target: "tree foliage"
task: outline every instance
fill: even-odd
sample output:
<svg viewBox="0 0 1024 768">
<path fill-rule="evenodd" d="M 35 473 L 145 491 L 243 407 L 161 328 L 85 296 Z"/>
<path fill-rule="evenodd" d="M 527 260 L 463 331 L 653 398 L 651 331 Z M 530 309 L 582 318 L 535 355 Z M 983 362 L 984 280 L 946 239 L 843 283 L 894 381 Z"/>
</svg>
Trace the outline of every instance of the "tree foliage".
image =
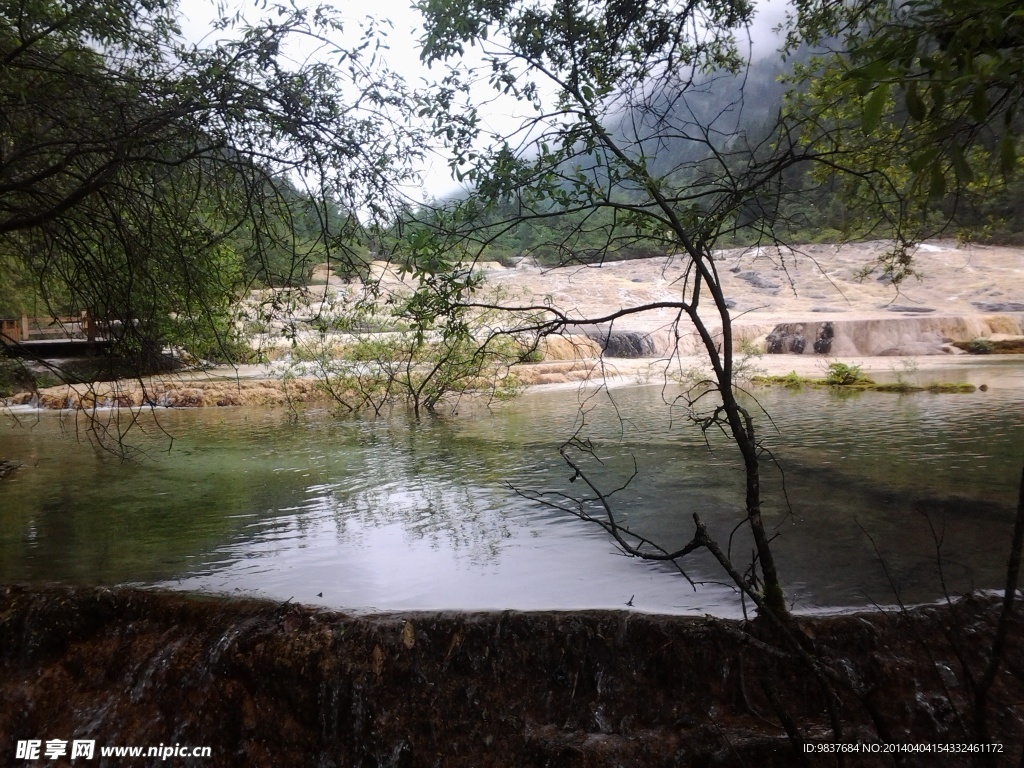
<svg viewBox="0 0 1024 768">
<path fill-rule="evenodd" d="M 540 305 L 514 307 L 538 317 L 529 327 L 539 334 L 561 332 L 581 323 L 611 326 L 650 313 L 677 333 L 699 337 L 712 372 L 673 400 L 705 434 L 722 430 L 732 441 L 743 462 L 744 506 L 726 546 L 721 546 L 697 513 L 673 509 L 687 533 L 674 542 L 655 542 L 623 521 L 607 491 L 598 477 L 601 449 L 578 432 L 560 449 L 577 491 L 527 489 L 522 495 L 602 527 L 625 555 L 674 563 L 683 573 L 691 555 L 708 552 L 772 628 L 764 635 L 745 635 L 759 653 L 797 656 L 824 695 L 835 739 L 845 739 L 841 692 L 849 692 L 870 716 L 880 742 L 899 740 L 875 701 L 875 691 L 846 665 L 823 658 L 789 615 L 771 546 L 773 533 L 762 515 L 761 464 L 769 457 L 759 440 L 759 419 L 738 400 L 729 303 L 722 290 L 716 246 L 741 231 L 775 237 L 787 208 L 814 183 L 850 201 L 844 212 L 862 231 L 898 237 L 888 266 L 895 281 L 909 273 L 908 246 L 929 225 L 929 206 L 951 192 L 931 179 L 937 173 L 961 186 L 984 178 L 1008 177 L 1013 168 L 985 136 L 988 130 L 998 147 L 1015 128 L 1015 106 L 1001 98 L 998 81 L 974 78 L 990 103 L 983 117 L 970 81 L 979 65 L 972 58 L 951 114 L 930 90 L 923 111 L 893 98 L 918 76 L 895 73 L 883 88 L 871 63 L 871 16 L 880 9 L 864 0 L 862 17 L 845 15 L 848 4 L 823 3 L 822 18 L 842 20 L 843 28 L 819 27 L 831 36 L 846 32 L 851 51 L 837 58 L 821 55 L 799 73 L 807 79 L 778 120 L 746 121 L 743 88 L 719 98 L 713 110 L 705 94 L 743 70 L 737 43 L 751 10 L 740 3 L 663 1 L 628 4 L 590 0 L 555 0 L 542 4 L 512 0 L 422 0 L 426 20 L 425 58 L 454 64 L 472 46 L 482 51 L 488 83 L 530 111 L 521 124 L 496 136 L 483 128 L 471 108 L 455 107 L 460 82 L 472 81 L 481 71 L 449 72 L 452 98 L 421 110 L 451 144 L 455 174 L 473 183 L 475 194 L 423 217 L 411 266 L 435 277 L 444 266 L 428 242 L 457 243 L 469 257 L 486 258 L 489 249 L 526 224 L 546 234 L 561 263 L 577 260 L 580 243 L 599 244 L 584 260 L 599 261 L 628 242 L 654 242 L 683 266 L 672 299 L 612 310 L 600 318 Z M 481 307 L 482 301 L 462 280 L 435 278 L 437 307 Z M 987 670 L 980 686 L 967 671 L 975 711 L 965 729 L 987 744 Z M 1021 522 L 1018 516 L 1002 625 L 1012 620 Z M 774 710 L 797 751 L 806 735 L 779 705 Z M 943 5 L 910 2 L 893 8 L 924 13 Z M 987 668 L 997 668 L 1003 652 L 997 632 Z M 750 545 L 751 562 L 741 565 L 735 554 Z M 845 381 L 857 372 L 836 370 L 833 377 Z M 971 173 L 956 170 L 958 150 Z M 996 103 L 1005 113 L 990 120 Z M 805 14 L 807 35 L 817 39 Z M 1018 85 L 1007 79 L 1005 96 Z"/>
<path fill-rule="evenodd" d="M 449 407 L 454 411 L 463 397 L 480 395 L 500 401 L 514 396 L 520 388 L 510 371 L 511 365 L 526 360 L 533 349 L 529 342 L 504 335 L 489 335 L 486 318 L 477 315 L 458 325 L 437 325 L 409 319 L 399 306 L 383 314 L 368 310 L 348 318 L 353 333 L 340 343 L 337 336 L 324 334 L 304 346 L 300 356 L 309 360 L 298 365 L 299 372 L 311 372 L 327 395 L 346 412 L 366 411 L 378 416 L 397 405 L 409 407 L 415 418 Z"/>
<path fill-rule="evenodd" d="M 1007 207 L 1007 192 L 1020 193 L 1014 177 L 1020 156 L 1021 106 L 1024 89 L 1020 75 L 1024 64 L 1024 17 L 1018 3 L 1002 0 L 882 2 L 870 0 L 842 4 L 806 0 L 796 3 L 790 27 L 790 46 L 816 46 L 817 56 L 796 70 L 804 89 L 792 97 L 793 119 L 798 122 L 805 142 L 834 156 L 843 173 L 839 191 L 867 216 L 885 217 L 905 241 L 917 240 L 953 224 L 978 230 L 998 216 L 1019 219 L 1019 212 Z M 897 280 L 912 267 L 905 251 L 888 267 Z"/>
<path fill-rule="evenodd" d="M 473 45 L 482 50 L 491 86 L 531 109 L 522 126 L 490 140 L 466 109 L 460 109 L 461 131 L 449 135 L 450 105 L 425 106 L 441 134 L 450 136 L 456 174 L 473 183 L 476 195 L 439 214 L 443 239 L 462 234 L 464 247 L 478 254 L 522 222 L 542 222 L 559 236 L 548 244 L 566 263 L 584 240 L 599 244 L 586 259 L 594 262 L 629 243 L 653 243 L 685 264 L 676 300 L 614 311 L 603 317 L 578 317 L 545 306 L 519 308 L 544 315 L 533 327 L 540 333 L 556 332 L 573 323 L 614 323 L 644 312 L 666 313 L 679 334 L 696 334 L 707 352 L 713 373 L 707 381 L 682 396 L 699 428 L 726 431 L 738 446 L 745 468 L 745 519 L 756 555 L 745 577 L 724 556 L 720 563 L 761 608 L 777 617 L 787 613 L 760 506 L 759 445 L 753 417 L 736 399 L 729 304 L 722 291 L 714 249 L 720 240 L 741 227 L 770 226 L 771 201 L 784 171 L 802 158 L 792 145 L 772 145 L 769 133 L 745 131 L 742 89 L 710 106 L 716 79 L 732 79 L 744 66 L 737 44 L 753 11 L 748 4 L 708 2 L 605 3 L 594 0 L 559 0 L 549 3 L 425 0 L 419 5 L 427 20 L 423 56 L 430 61 L 452 59 Z M 701 549 L 722 555 L 698 518 L 691 543 L 668 554 L 643 539 L 622 545 L 631 556 L 671 560 Z M 669 161 L 661 150 L 670 143 L 674 149 Z"/>
<path fill-rule="evenodd" d="M 203 356 L 230 345 L 233 302 L 250 282 L 287 283 L 312 260 L 355 263 L 362 250 L 357 210 L 368 218 L 389 216 L 394 182 L 408 174 L 419 149 L 412 132 L 403 132 L 405 86 L 378 63 L 379 31 L 371 26 L 345 48 L 331 41 L 346 32 L 328 9 L 281 6 L 255 26 L 238 16 L 218 20 L 211 44 L 195 45 L 181 37 L 174 0 L 117 0 L 105 3 L 72 3 L 59 0 L 4 0 L 0 5 L 0 258 L 8 267 L 0 277 L 5 287 L 32 282 L 33 313 L 81 311 L 118 328 L 123 352 L 152 354 L 166 345 L 181 345 Z"/>
</svg>

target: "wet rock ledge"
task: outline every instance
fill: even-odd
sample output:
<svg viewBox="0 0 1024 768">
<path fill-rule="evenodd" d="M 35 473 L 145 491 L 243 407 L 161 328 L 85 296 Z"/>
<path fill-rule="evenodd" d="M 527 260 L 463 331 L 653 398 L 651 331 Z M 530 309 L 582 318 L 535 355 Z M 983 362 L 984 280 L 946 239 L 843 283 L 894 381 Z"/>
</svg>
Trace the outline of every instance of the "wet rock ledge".
<svg viewBox="0 0 1024 768">
<path fill-rule="evenodd" d="M 770 629 L 741 623 L 616 612 L 429 614 L 353 617 L 287 604 L 208 598 L 125 589 L 0 586 L 0 764 L 27 764 L 13 760 L 16 739 L 95 739 L 98 746 L 180 744 L 210 746 L 213 757 L 198 761 L 150 759 L 152 765 L 255 766 L 602 766 L 801 765 L 805 756 L 793 747 L 786 730 L 814 741 L 833 742 L 822 687 L 795 656 L 765 649 L 773 642 Z M 824 664 L 852 671 L 867 694 L 868 708 L 846 693 L 838 713 L 846 741 L 877 740 L 876 721 L 899 743 L 971 742 L 971 700 L 965 666 L 977 677 L 992 637 L 999 606 L 987 598 L 969 598 L 951 607 L 928 607 L 903 615 L 887 613 L 799 620 L 805 647 Z M 989 718 L 994 740 L 1005 744 L 998 764 L 1018 764 L 1024 729 L 1024 629 L 1016 618 L 1008 640 L 1009 656 L 992 689 Z M 904 765 L 970 765 L 971 755 L 907 755 Z M 861 757 L 855 765 L 893 765 L 889 756 Z M 835 756 L 812 755 L 807 765 L 835 765 Z M 110 758 L 110 765 L 148 763 Z"/>
</svg>

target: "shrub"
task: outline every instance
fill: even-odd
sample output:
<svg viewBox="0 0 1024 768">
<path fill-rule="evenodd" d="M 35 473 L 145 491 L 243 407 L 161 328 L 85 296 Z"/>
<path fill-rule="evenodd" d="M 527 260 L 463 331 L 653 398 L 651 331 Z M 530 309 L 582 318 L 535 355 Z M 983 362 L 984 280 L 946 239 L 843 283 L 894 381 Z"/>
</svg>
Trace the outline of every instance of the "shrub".
<svg viewBox="0 0 1024 768">
<path fill-rule="evenodd" d="M 976 338 L 966 342 L 962 347 L 971 354 L 992 354 L 995 350 L 995 345 L 988 339 L 980 338 Z"/>
<path fill-rule="evenodd" d="M 862 371 L 860 366 L 847 364 L 839 362 L 832 362 L 827 366 L 825 379 L 828 384 L 836 386 L 846 386 L 854 384 L 862 380 Z"/>
</svg>

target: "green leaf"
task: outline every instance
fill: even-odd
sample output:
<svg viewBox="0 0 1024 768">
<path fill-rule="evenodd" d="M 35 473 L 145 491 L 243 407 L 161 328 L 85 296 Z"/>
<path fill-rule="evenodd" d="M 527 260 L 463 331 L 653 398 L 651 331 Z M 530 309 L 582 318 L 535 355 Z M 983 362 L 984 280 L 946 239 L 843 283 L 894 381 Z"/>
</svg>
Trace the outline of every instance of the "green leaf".
<svg viewBox="0 0 1024 768">
<path fill-rule="evenodd" d="M 946 187 L 945 174 L 943 170 L 941 162 L 936 162 L 931 167 L 929 187 L 929 195 L 934 199 L 945 197 Z"/>
<path fill-rule="evenodd" d="M 1004 176 L 1008 177 L 1013 175 L 1017 163 L 1018 157 L 1016 142 L 1015 137 L 1007 130 L 1000 140 L 998 149 L 1000 170 Z"/>
<path fill-rule="evenodd" d="M 931 163 L 935 161 L 937 154 L 937 150 L 933 148 L 910 156 L 908 160 L 908 167 L 916 174 L 921 174 Z"/>
<path fill-rule="evenodd" d="M 916 121 L 921 121 L 925 119 L 927 112 L 926 106 L 922 98 L 917 89 L 916 84 L 912 82 L 908 86 L 906 90 L 906 99 L 908 111 L 912 119 Z"/>
<path fill-rule="evenodd" d="M 983 85 L 979 83 L 975 88 L 971 102 L 970 113 L 973 118 L 979 122 L 983 122 L 988 118 L 990 105 L 986 91 Z"/>
<path fill-rule="evenodd" d="M 866 82 L 872 84 L 891 77 L 890 63 L 882 59 L 878 59 L 867 64 L 851 70 L 844 75 L 844 79 L 849 80 Z"/>
<path fill-rule="evenodd" d="M 950 154 L 958 182 L 962 184 L 967 184 L 973 181 L 974 175 L 959 145 L 953 144 L 950 150 Z"/>
<path fill-rule="evenodd" d="M 888 83 L 882 83 L 877 86 L 866 101 L 862 115 L 862 129 L 865 134 L 870 134 L 877 128 L 879 124 L 888 99 L 889 87 Z"/>
</svg>

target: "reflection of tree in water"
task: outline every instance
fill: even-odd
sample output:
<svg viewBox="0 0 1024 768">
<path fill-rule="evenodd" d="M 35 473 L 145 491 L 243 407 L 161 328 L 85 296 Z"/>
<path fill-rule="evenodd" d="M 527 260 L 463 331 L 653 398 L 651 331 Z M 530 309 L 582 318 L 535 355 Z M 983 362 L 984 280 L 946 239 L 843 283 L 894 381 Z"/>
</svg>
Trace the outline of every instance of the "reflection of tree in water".
<svg viewBox="0 0 1024 768">
<path fill-rule="evenodd" d="M 70 432 L 56 414 L 38 418 L 29 429 L 19 425 L 0 431 L 0 446 L 6 454 L 18 456 L 23 465 L 16 479 L 0 488 L 0 576 L 9 581 L 40 579 L 108 583 L 166 578 L 186 565 L 192 567 L 218 545 L 233 537 L 251 537 L 246 524 L 294 504 L 309 481 L 294 472 L 274 473 L 271 467 L 280 461 L 279 448 L 270 441 L 282 435 L 270 425 L 245 419 L 238 413 L 196 412 L 145 413 L 150 430 L 132 433 L 142 448 L 139 461 L 127 463 Z M 176 437 L 170 453 L 166 434 L 158 430 L 157 417 Z"/>
<path fill-rule="evenodd" d="M 356 548 L 373 559 L 380 529 L 392 545 L 442 552 L 476 568 L 510 554 L 510 545 L 530 535 L 546 537 L 554 526 L 575 542 L 605 538 L 603 532 L 518 498 L 508 487 L 574 490 L 569 473 L 557 460 L 562 428 L 579 404 L 576 391 L 531 396 L 493 413 L 413 421 L 396 413 L 385 419 L 331 418 L 310 409 L 292 424 L 285 413 L 255 409 L 161 413 L 160 419 L 176 437 L 172 451 L 137 465 L 123 465 L 62 434 L 57 419 L 43 418 L 31 429 L 0 430 L 0 448 L 20 458 L 35 457 L 0 485 L 0 574 L 10 581 L 38 578 L 73 580 L 86 571 L 102 581 L 149 580 L 251 560 L 267 561 L 289 547 L 321 547 L 326 557 L 342 557 Z M 1024 417 L 1016 390 L 990 391 L 983 397 L 869 394 L 849 404 L 818 392 L 757 391 L 783 433 L 768 440 L 788 468 L 787 483 L 796 518 L 778 505 L 765 508 L 766 520 L 784 531 L 777 544 L 787 560 L 787 579 L 801 585 L 793 594 L 813 602 L 862 602 L 864 593 L 887 600 L 892 592 L 858 523 L 872 532 L 909 599 L 933 586 L 934 545 L 924 512 L 945 535 L 943 551 L 951 584 L 986 587 L 1005 561 L 1000 536 L 1015 493 L 1005 468 L 1018 461 Z M 618 414 L 607 403 L 588 413 L 586 427 L 605 464 L 589 468 L 605 488 L 616 487 L 639 459 L 641 476 L 614 500 L 624 519 L 670 543 L 681 535 L 680 520 L 696 508 L 712 528 L 737 506 L 732 456 L 716 449 L 712 455 L 681 420 L 669 428 L 660 389 L 616 390 Z M 777 498 L 779 475 L 767 470 L 763 478 Z M 629 423 L 616 430 L 620 413 Z M 730 533 L 711 529 L 723 541 Z"/>
<path fill-rule="evenodd" d="M 361 434 L 355 460 L 346 467 L 346 480 L 325 486 L 316 499 L 318 507 L 330 510 L 340 537 L 351 543 L 362 540 L 367 529 L 399 524 L 408 540 L 427 542 L 434 550 L 450 549 L 478 564 L 496 556 L 512 533 L 509 517 L 501 511 L 509 494 L 498 489 L 508 470 L 511 446 L 459 439 L 453 428 L 441 418 L 420 423 L 394 418 L 384 429 Z"/>
<path fill-rule="evenodd" d="M 322 535 L 324 520 L 330 518 L 344 547 L 367 546 L 373 530 L 397 524 L 408 542 L 426 542 L 435 550 L 450 550 L 478 564 L 496 556 L 512 534 L 508 517 L 501 511 L 510 493 L 499 489 L 509 470 L 509 458 L 519 447 L 490 442 L 460 439 L 453 424 L 441 418 L 426 418 L 419 422 L 397 412 L 379 420 L 354 417 L 327 419 L 315 410 L 293 425 L 261 423 L 255 441 L 242 426 L 227 446 L 222 442 L 215 455 L 220 455 L 225 448 L 247 454 L 265 474 L 266 485 L 248 487 L 251 500 L 259 503 L 252 515 L 259 523 L 240 529 L 230 550 L 236 553 L 254 539 L 261 551 L 246 553 L 246 558 L 273 555 L 275 541 L 311 541 Z"/>
<path fill-rule="evenodd" d="M 432 479 L 428 481 L 406 478 L 374 488 L 367 488 L 352 494 L 335 496 L 324 500 L 330 507 L 340 537 L 350 543 L 358 541 L 367 529 L 399 524 L 408 542 L 425 541 L 432 549 L 449 551 L 467 558 L 474 564 L 481 564 L 498 555 L 512 534 L 510 519 L 498 509 L 499 499 L 488 491 L 461 483 Z"/>
</svg>

